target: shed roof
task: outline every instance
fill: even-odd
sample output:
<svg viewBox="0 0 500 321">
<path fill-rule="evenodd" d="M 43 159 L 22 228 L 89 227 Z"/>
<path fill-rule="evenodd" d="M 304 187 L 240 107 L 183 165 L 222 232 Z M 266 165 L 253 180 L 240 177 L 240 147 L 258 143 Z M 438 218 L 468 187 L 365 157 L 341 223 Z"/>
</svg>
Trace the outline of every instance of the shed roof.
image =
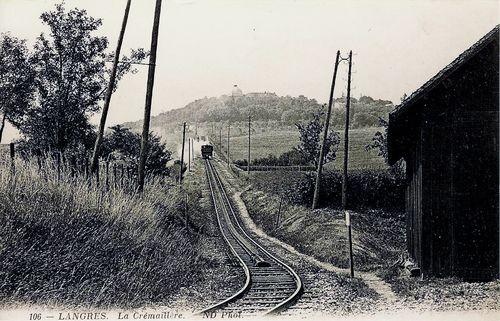
<svg viewBox="0 0 500 321">
<path fill-rule="evenodd" d="M 493 29 L 475 43 L 461 54 L 454 60 L 426 82 L 409 96 L 389 114 L 388 147 L 389 159 L 389 163 L 393 164 L 401 157 L 396 150 L 396 146 L 401 140 L 394 136 L 394 128 L 390 129 L 398 124 L 403 115 L 410 113 L 411 107 L 415 105 L 424 97 L 436 87 L 439 85 L 458 69 L 462 66 L 482 50 L 482 49 L 495 40 L 498 42 L 499 32 L 499 25 L 496 25 Z"/>
<path fill-rule="evenodd" d="M 403 113 L 413 104 L 439 84 L 457 69 L 473 57 L 488 44 L 495 39 L 498 39 L 499 33 L 499 25 L 496 25 L 493 29 L 484 36 L 445 67 L 404 100 L 401 104 L 395 107 L 391 114 L 398 115 Z"/>
</svg>

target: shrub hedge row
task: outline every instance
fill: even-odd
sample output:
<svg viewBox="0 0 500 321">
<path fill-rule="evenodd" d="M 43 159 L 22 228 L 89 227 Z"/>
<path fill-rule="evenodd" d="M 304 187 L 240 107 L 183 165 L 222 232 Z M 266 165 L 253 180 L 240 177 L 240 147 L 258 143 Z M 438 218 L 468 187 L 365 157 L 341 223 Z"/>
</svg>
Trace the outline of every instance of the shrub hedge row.
<svg viewBox="0 0 500 321">
<path fill-rule="evenodd" d="M 279 156 L 274 156 L 276 155 L 270 154 L 265 157 L 253 159 L 250 165 L 255 166 L 294 166 L 299 165 L 301 166 L 310 165 L 300 152 L 295 149 L 284 153 Z M 238 160 L 234 161 L 235 164 L 241 166 L 247 166 L 247 158 L 242 160 Z"/>
<path fill-rule="evenodd" d="M 353 209 L 368 208 L 392 210 L 400 210 L 404 209 L 405 203 L 405 192 L 406 182 L 404 176 L 387 170 L 365 170 L 350 170 L 348 177 L 348 191 L 347 195 L 348 207 Z M 256 180 L 256 186 L 269 192 L 281 194 L 291 203 L 301 205 L 310 205 L 312 201 L 314 191 L 315 173 L 294 173 L 277 172 L 273 173 L 266 173 L 263 179 Z M 342 172 L 338 170 L 325 170 L 323 174 L 321 182 L 320 195 L 320 206 L 341 207 L 342 197 Z"/>
</svg>

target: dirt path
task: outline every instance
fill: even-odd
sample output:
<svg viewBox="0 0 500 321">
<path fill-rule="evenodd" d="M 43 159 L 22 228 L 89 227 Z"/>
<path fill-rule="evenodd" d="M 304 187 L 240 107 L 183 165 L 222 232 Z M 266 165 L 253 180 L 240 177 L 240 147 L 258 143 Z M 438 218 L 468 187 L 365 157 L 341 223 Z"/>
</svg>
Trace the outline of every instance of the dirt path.
<svg viewBox="0 0 500 321">
<path fill-rule="evenodd" d="M 235 181 L 239 182 L 227 169 L 221 166 L 222 171 L 224 175 L 221 175 L 224 182 L 234 201 L 238 208 L 240 214 L 246 227 L 259 236 L 277 245 L 302 259 L 310 264 L 322 269 L 342 275 L 350 276 L 350 271 L 319 260 L 309 255 L 300 252 L 292 246 L 276 238 L 270 236 L 257 226 L 249 215 L 245 204 L 241 197 L 242 193 L 248 190 L 249 186 L 241 190 L 240 184 L 236 183 Z M 363 272 L 359 271 L 355 272 L 355 276 L 360 279 L 370 288 L 379 294 L 384 304 L 389 307 L 398 300 L 395 294 L 391 289 L 389 284 L 374 274 L 369 272 Z M 237 191 L 239 189 L 242 191 Z"/>
</svg>

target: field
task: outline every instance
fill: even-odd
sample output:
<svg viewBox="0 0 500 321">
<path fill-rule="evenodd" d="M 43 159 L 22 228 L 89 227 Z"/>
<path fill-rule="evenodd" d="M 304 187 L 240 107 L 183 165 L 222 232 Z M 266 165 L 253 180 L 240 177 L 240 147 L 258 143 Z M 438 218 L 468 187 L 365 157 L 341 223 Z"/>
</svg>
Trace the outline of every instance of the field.
<svg viewBox="0 0 500 321">
<path fill-rule="evenodd" d="M 377 131 L 381 131 L 381 128 L 364 128 L 360 129 L 354 129 L 349 132 L 349 169 L 356 169 L 369 168 L 373 169 L 386 168 L 382 158 L 378 156 L 376 151 L 366 151 L 365 146 L 370 143 L 373 136 Z M 299 141 L 299 135 L 298 131 L 289 131 L 291 130 L 282 131 L 276 130 L 257 134 L 251 137 L 251 159 L 264 157 L 270 154 L 278 156 L 298 145 Z M 248 151 L 248 136 L 231 137 L 230 144 L 230 156 L 232 160 L 246 159 Z M 341 132 L 341 142 L 336 160 L 332 163 L 325 167 L 330 167 L 342 168 L 344 143 L 343 134 Z M 223 143 L 224 148 L 227 145 Z"/>
<path fill-rule="evenodd" d="M 299 144 L 299 134 L 298 130 L 290 129 L 292 127 L 278 127 L 274 129 L 270 129 L 267 127 L 254 128 L 258 132 L 251 135 L 251 159 L 266 157 L 270 154 L 278 156 L 285 152 L 289 151 Z M 366 151 L 365 146 L 371 142 L 372 138 L 377 131 L 381 131 L 384 129 L 377 127 L 350 129 L 349 136 L 349 169 L 382 169 L 387 167 L 383 159 L 377 155 L 377 150 Z M 236 124 L 233 124 L 230 140 L 230 157 L 233 161 L 246 159 L 248 152 L 248 137 L 240 123 L 236 130 Z M 174 152 L 173 157 L 177 159 L 180 158 L 181 144 L 182 136 L 181 127 L 175 128 L 175 130 L 158 127 L 152 129 L 161 136 L 162 140 L 166 145 L 168 149 Z M 341 169 L 343 163 L 344 135 L 343 131 L 339 133 L 341 140 L 337 157 L 335 161 L 324 166 L 331 169 L 335 168 Z M 210 128 L 200 124 L 198 131 L 199 135 L 209 136 Z M 222 145 L 224 153 L 226 153 L 227 139 L 227 132 L 222 132 Z M 186 132 L 186 137 L 194 137 L 194 131 L 192 128 Z M 212 144 L 218 146 L 219 142 L 219 137 L 217 134 Z M 195 147 L 195 152 L 199 154 L 200 142 Z"/>
</svg>

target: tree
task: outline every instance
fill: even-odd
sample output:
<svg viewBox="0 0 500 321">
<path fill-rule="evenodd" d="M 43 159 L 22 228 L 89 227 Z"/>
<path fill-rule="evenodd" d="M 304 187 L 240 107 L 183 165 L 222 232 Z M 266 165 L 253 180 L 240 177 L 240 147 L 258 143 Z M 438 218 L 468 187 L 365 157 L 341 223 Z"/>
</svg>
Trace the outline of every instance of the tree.
<svg viewBox="0 0 500 321">
<path fill-rule="evenodd" d="M 368 105 L 374 103 L 375 100 L 372 97 L 368 96 L 361 95 L 358 101 L 363 104 L 364 104 Z"/>
<path fill-rule="evenodd" d="M 373 126 L 377 126 L 377 117 L 365 111 L 359 111 L 361 112 L 354 113 L 352 125 L 353 128 L 368 127 Z"/>
<path fill-rule="evenodd" d="M 296 127 L 298 128 L 300 136 L 300 143 L 296 148 L 304 157 L 307 162 L 317 166 L 320 150 L 320 134 L 322 133 L 324 124 L 321 120 L 324 113 L 320 110 L 319 110 L 313 114 L 313 118 L 306 124 L 296 123 Z M 325 149 L 324 163 L 330 162 L 335 160 L 340 141 L 339 133 L 333 131 L 328 134 L 324 147 Z"/>
<path fill-rule="evenodd" d="M 33 96 L 34 80 L 34 72 L 29 60 L 29 53 L 24 41 L 12 36 L 8 33 L 0 34 L 0 142 L 1 142 L 6 120 L 17 126 L 19 120 L 31 101 Z"/>
<path fill-rule="evenodd" d="M 380 117 L 379 118 L 379 122 L 380 126 L 384 128 L 384 132 L 378 131 L 376 132 L 372 138 L 372 142 L 369 144 L 365 146 L 365 150 L 369 151 L 372 150 L 377 150 L 378 156 L 382 157 L 386 163 L 388 163 L 388 159 L 387 138 L 387 134 L 388 122 L 384 119 Z"/>
<path fill-rule="evenodd" d="M 49 27 L 48 35 L 42 33 L 37 39 L 31 61 L 35 68 L 36 74 L 35 88 L 36 92 L 36 100 L 29 105 L 18 125 L 21 132 L 31 145 L 46 150 L 54 150 L 63 151 L 83 143 L 90 143 L 87 149 L 92 147 L 92 141 L 90 137 L 95 135 L 93 127 L 89 122 L 89 117 L 99 109 L 106 89 L 109 76 L 109 69 L 105 64 L 114 54 L 107 55 L 105 51 L 108 44 L 107 38 L 93 35 L 103 22 L 88 15 L 85 10 L 74 9 L 66 11 L 63 4 L 58 4 L 53 11 L 43 13 L 40 17 L 43 23 Z M 117 83 L 127 72 L 134 71 L 131 66 L 131 62 L 144 59 L 147 53 L 140 49 L 131 53 L 131 58 L 124 57 L 117 73 L 115 88 Z"/>
<path fill-rule="evenodd" d="M 388 152 L 387 133 L 389 122 L 379 116 L 379 122 L 380 126 L 384 128 L 383 132 L 377 131 L 372 138 L 372 142 L 364 147 L 366 151 L 377 150 L 377 154 L 384 159 L 385 163 L 388 164 Z M 393 165 L 392 165 L 390 169 L 393 174 L 403 177 L 405 173 L 405 166 L 402 160 L 400 160 Z"/>
<path fill-rule="evenodd" d="M 104 137 L 102 149 L 102 153 L 103 157 L 113 160 L 120 161 L 132 167 L 135 172 L 139 163 L 139 159 L 141 140 L 141 135 L 133 132 L 129 129 L 120 125 L 117 125 L 110 128 L 111 132 Z M 146 160 L 146 173 L 155 175 L 168 174 L 166 165 L 171 159 L 172 154 L 161 141 L 159 137 L 150 132 L 148 144 L 148 152 Z"/>
</svg>

